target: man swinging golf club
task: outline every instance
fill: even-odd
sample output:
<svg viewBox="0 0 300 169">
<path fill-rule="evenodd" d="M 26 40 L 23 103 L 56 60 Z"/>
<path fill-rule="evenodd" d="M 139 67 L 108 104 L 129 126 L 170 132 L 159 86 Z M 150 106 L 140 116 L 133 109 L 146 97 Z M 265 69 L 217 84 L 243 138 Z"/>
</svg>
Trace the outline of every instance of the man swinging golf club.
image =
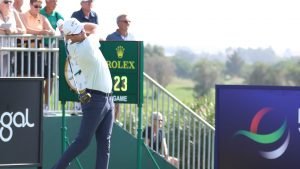
<svg viewBox="0 0 300 169">
<path fill-rule="evenodd" d="M 68 149 L 64 152 L 62 156 L 54 166 L 53 169 L 65 169 L 73 159 L 86 149 L 91 141 L 94 134 L 95 134 L 97 147 L 96 162 L 95 169 L 107 169 L 108 167 L 110 152 L 110 141 L 114 118 L 114 103 L 111 95 L 112 87 L 112 81 L 110 72 L 107 63 L 99 49 L 100 45 L 99 41 L 100 37 L 99 32 L 99 26 L 92 23 L 80 23 L 76 18 L 72 18 L 64 21 L 62 25 L 62 29 L 67 43 L 66 47 L 71 58 L 76 60 L 83 74 L 86 78 L 87 84 L 86 92 L 91 94 L 91 99 L 86 103 L 81 103 L 83 114 L 79 131 L 77 136 Z"/>
</svg>

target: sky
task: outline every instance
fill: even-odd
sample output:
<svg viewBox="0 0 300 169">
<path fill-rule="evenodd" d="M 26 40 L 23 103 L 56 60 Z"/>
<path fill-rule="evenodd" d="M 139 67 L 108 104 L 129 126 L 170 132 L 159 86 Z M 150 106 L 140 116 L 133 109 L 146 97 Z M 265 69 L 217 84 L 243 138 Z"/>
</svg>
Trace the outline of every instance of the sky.
<svg viewBox="0 0 300 169">
<path fill-rule="evenodd" d="M 295 0 L 152 0 L 148 1 L 140 0 L 95 0 L 93 10 L 97 12 L 104 37 L 117 29 L 115 18 L 120 14 L 127 13 L 131 19 L 130 32 L 135 36 L 136 40 L 144 41 L 145 44 L 158 45 L 165 47 L 186 47 L 191 49 L 196 52 L 215 52 L 224 51 L 229 47 L 236 48 L 240 47 L 247 48 L 265 48 L 272 47 L 278 55 L 281 55 L 287 50 L 296 55 L 300 55 L 300 16 L 299 3 Z M 58 0 L 57 11 L 61 12 L 65 18 L 69 18 L 74 10 L 80 10 L 80 0 Z"/>
</svg>

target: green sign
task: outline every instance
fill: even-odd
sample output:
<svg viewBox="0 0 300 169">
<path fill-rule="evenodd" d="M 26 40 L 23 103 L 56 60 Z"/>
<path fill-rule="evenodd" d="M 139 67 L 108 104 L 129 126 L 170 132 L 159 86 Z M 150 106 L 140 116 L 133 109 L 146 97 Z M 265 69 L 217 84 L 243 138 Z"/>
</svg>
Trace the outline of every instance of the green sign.
<svg viewBox="0 0 300 169">
<path fill-rule="evenodd" d="M 131 103 L 142 104 L 143 102 L 143 62 L 143 42 L 139 41 L 103 41 L 100 48 L 106 60 L 111 72 L 113 83 L 113 95 L 115 103 Z M 59 96 L 60 100 L 65 101 L 78 101 L 78 97 L 73 88 L 73 91 L 69 84 L 73 76 L 67 75 L 67 82 L 64 74 L 69 70 L 69 65 L 66 61 L 66 55 L 64 42 L 61 40 L 59 45 L 60 51 L 60 85 Z M 74 74 L 80 74 L 81 71 L 76 69 L 72 62 L 72 68 Z M 75 76 L 76 82 L 77 80 L 77 76 Z"/>
<path fill-rule="evenodd" d="M 113 88 L 114 98 L 115 102 L 124 103 L 139 103 L 140 93 L 140 89 L 143 85 L 140 79 L 144 78 L 143 77 L 143 43 L 135 41 L 124 41 L 116 42 L 110 41 L 101 42 L 101 50 L 109 66 L 113 81 Z"/>
</svg>

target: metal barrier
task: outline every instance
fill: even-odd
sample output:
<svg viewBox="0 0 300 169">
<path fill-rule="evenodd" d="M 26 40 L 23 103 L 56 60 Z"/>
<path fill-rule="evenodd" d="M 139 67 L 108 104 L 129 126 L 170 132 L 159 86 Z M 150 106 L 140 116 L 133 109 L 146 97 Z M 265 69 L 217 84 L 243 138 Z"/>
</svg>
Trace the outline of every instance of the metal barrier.
<svg viewBox="0 0 300 169">
<path fill-rule="evenodd" d="M 59 102 L 58 87 L 59 89 L 58 64 L 59 51 L 58 44 L 58 40 L 63 37 L 59 36 L 40 36 L 25 34 L 27 35 L 0 35 L 0 77 L 44 77 L 44 111 L 45 115 L 49 114 L 60 113 L 61 108 L 61 104 Z M 75 112 L 80 112 L 79 108 L 75 108 L 77 104 L 72 103 L 68 103 L 68 112 L 72 113 Z"/>
<path fill-rule="evenodd" d="M 160 130 L 165 137 L 169 156 L 177 158 L 179 162 L 178 168 L 183 169 L 214 169 L 214 139 L 215 129 L 194 112 L 156 82 L 144 72 L 144 93 L 143 116 L 143 128 L 147 128 L 147 126 L 153 126 L 156 121 L 153 121 L 152 112 L 160 112 L 163 116 L 163 126 Z M 58 40 L 62 37 L 58 36 L 44 36 L 22 35 L 0 35 L 0 77 L 30 77 L 45 76 L 45 82 L 44 98 L 48 97 L 48 101 L 45 100 L 44 115 L 56 115 L 61 113 L 61 106 L 58 93 L 59 86 L 58 67 L 59 55 Z M 131 104 L 120 104 L 120 114 L 116 122 L 135 137 L 137 134 L 137 122 L 138 110 L 137 105 Z M 67 102 L 66 113 L 76 114 L 81 112 L 79 103 Z M 159 149 L 157 145 L 155 150 L 152 142 L 150 147 L 159 154 L 163 154 L 164 148 Z M 145 139 L 149 136 L 153 141 L 154 133 L 149 133 L 145 129 Z M 158 141 L 158 136 L 155 140 Z"/>
<path fill-rule="evenodd" d="M 150 77 L 144 73 L 144 93 L 143 116 L 143 125 L 144 129 L 152 125 L 159 122 L 153 119 L 153 112 L 160 112 L 163 117 L 163 127 L 156 130 L 161 130 L 163 136 L 165 136 L 169 157 L 170 156 L 177 158 L 179 162 L 179 169 L 214 169 L 214 139 L 215 129 L 189 108 Z M 128 105 L 122 104 L 120 107 L 120 114 L 117 123 L 133 135 L 136 136 L 137 122 L 137 112 L 138 110 L 136 105 Z M 150 148 L 163 156 L 164 148 L 160 149 L 151 142 Z M 152 141 L 154 139 L 158 142 L 158 137 L 154 138 L 153 132 L 149 133 L 145 130 L 144 138 L 148 138 L 149 135 Z M 155 132 L 159 134 L 159 131 Z"/>
</svg>

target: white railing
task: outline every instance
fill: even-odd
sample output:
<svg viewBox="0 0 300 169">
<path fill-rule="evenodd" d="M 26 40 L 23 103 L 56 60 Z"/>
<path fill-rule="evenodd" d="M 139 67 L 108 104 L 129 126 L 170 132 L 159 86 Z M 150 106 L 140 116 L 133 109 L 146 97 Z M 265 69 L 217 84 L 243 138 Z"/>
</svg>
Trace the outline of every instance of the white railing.
<svg viewBox="0 0 300 169">
<path fill-rule="evenodd" d="M 58 42 L 61 37 L 59 36 L 46 36 L 24 35 L 0 35 L 0 77 L 44 77 L 44 111 L 45 115 L 53 114 L 61 112 L 61 105 L 59 101 L 59 95 L 58 91 L 59 85 L 59 64 L 59 53 Z M 67 113 L 76 113 L 80 112 L 80 105 L 68 102 L 67 107 Z"/>
<path fill-rule="evenodd" d="M 153 126 L 157 121 L 153 119 L 152 112 L 160 112 L 163 116 L 163 127 L 160 129 L 165 137 L 169 156 L 176 157 L 179 161 L 179 169 L 214 169 L 214 141 L 215 129 L 198 115 L 150 77 L 144 73 L 144 87 L 143 120 L 143 129 L 147 128 L 147 126 Z M 120 114 L 117 123 L 130 133 L 135 136 L 137 135 L 137 117 L 138 109 L 136 105 L 120 104 Z M 159 154 L 163 155 L 164 148 L 159 149 L 159 147 L 152 144 L 148 146 Z M 150 135 L 151 140 L 155 140 L 153 133 L 149 133 L 145 129 L 145 139 Z M 157 143 L 159 138 L 156 137 Z"/>
</svg>

